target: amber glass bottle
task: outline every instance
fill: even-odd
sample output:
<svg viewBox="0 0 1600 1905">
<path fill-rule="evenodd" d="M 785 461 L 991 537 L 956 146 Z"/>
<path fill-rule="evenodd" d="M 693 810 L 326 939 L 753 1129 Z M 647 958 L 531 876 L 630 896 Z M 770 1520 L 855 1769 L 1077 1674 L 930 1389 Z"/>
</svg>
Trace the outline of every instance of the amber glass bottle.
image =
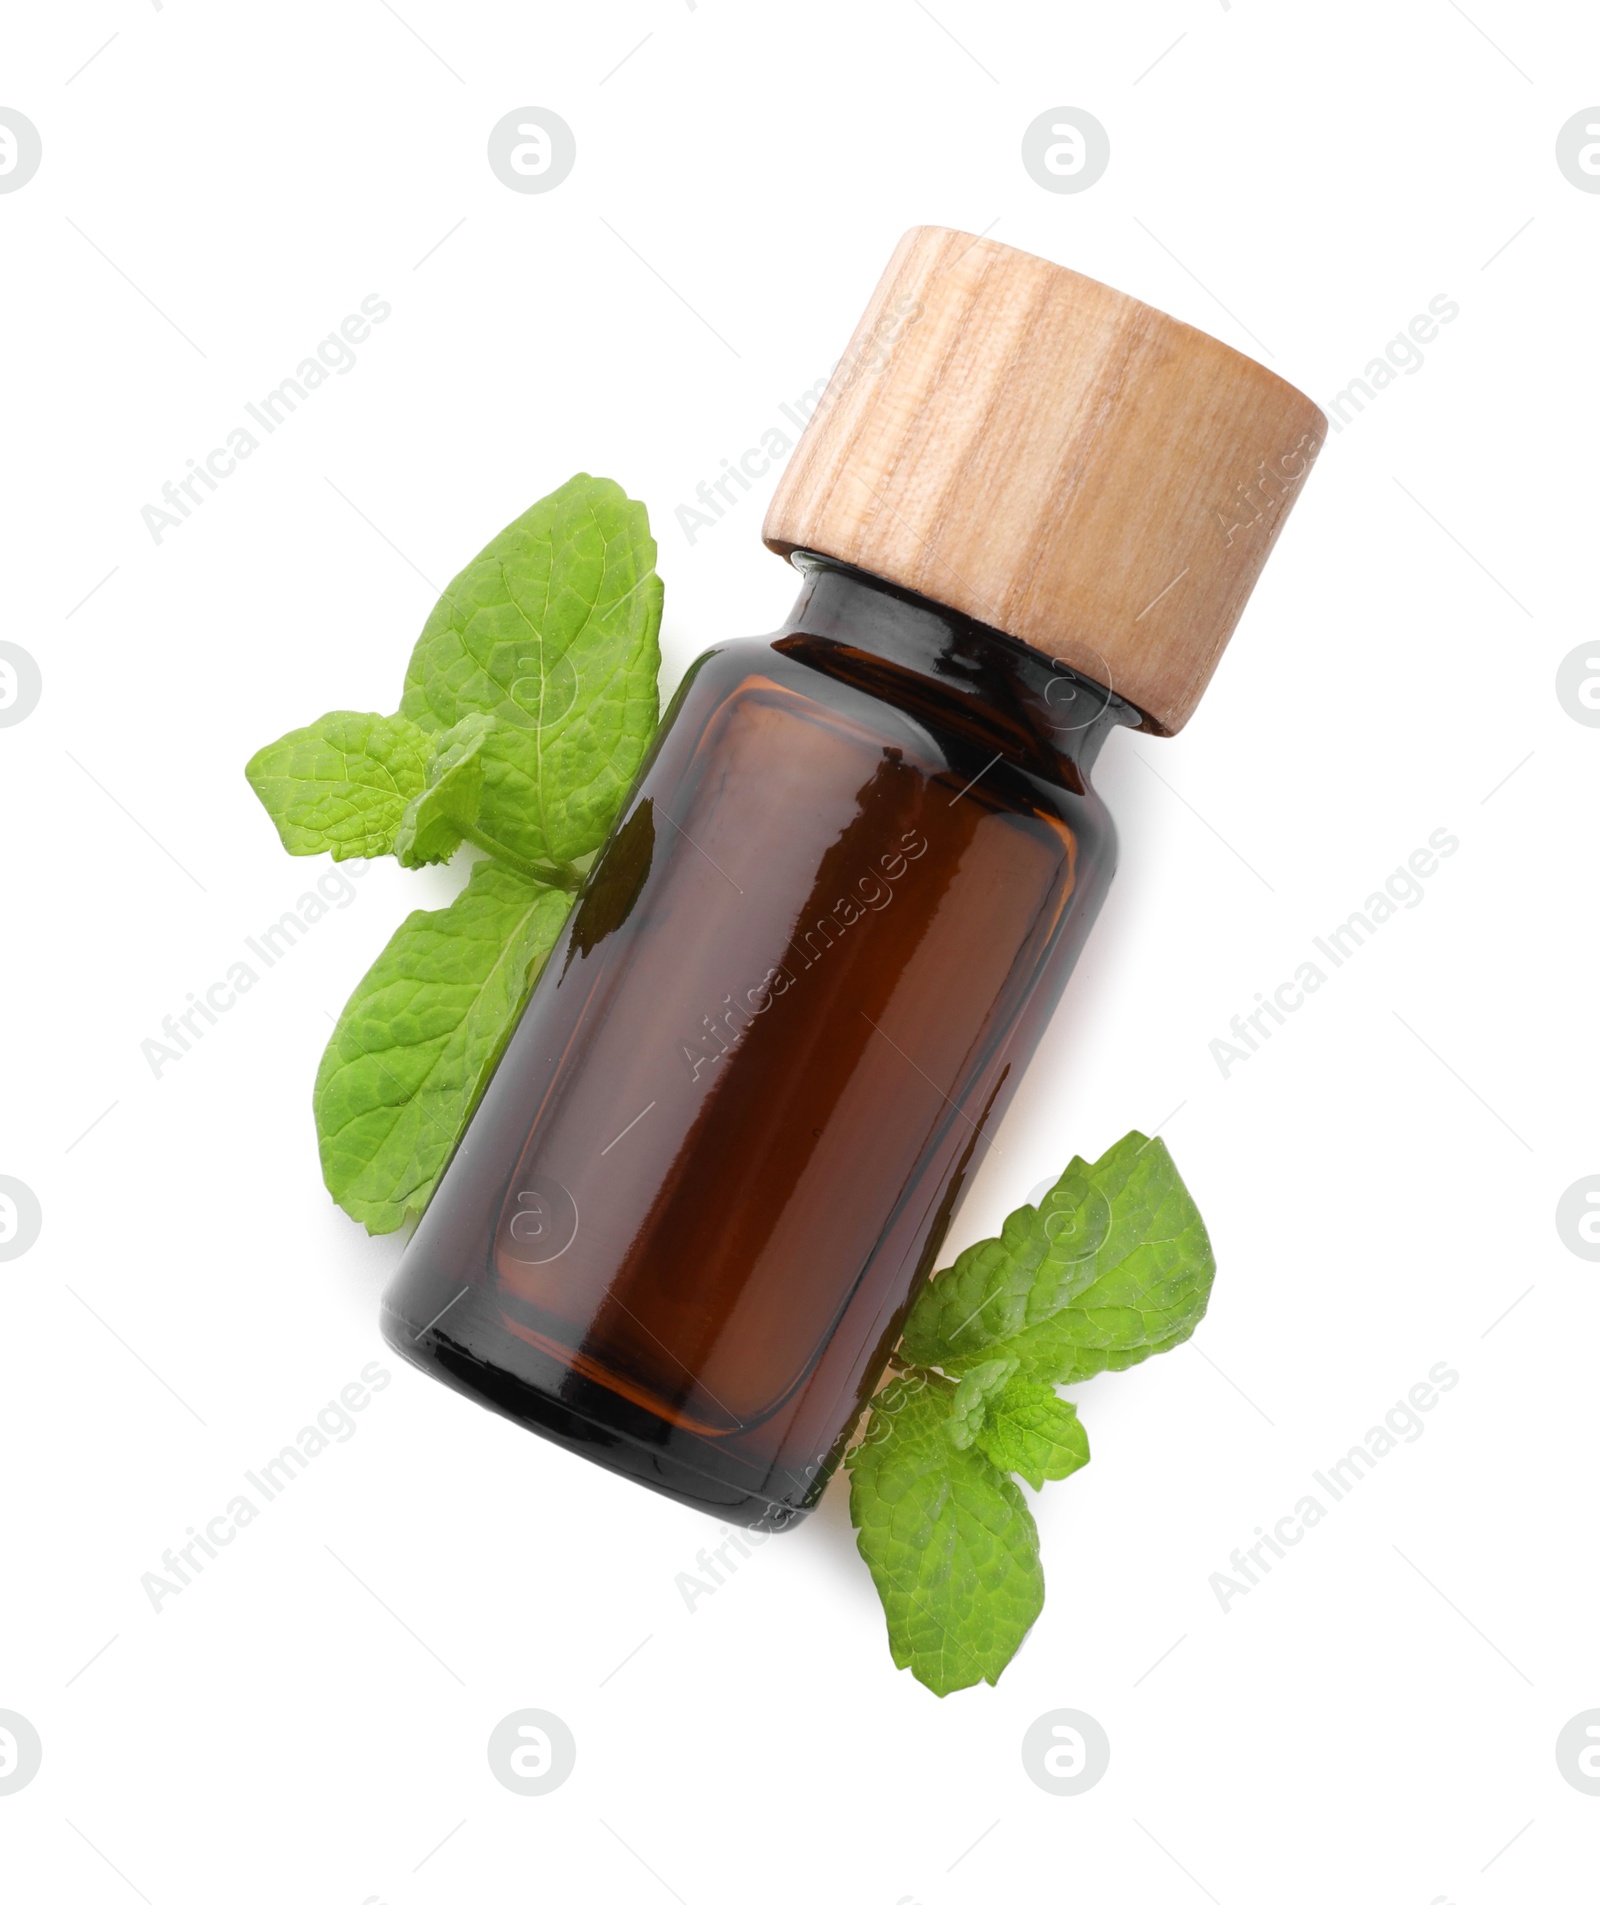
<svg viewBox="0 0 1600 1905">
<path fill-rule="evenodd" d="M 814 1504 L 853 1429 L 1102 902 L 1115 860 L 1113 830 L 1088 773 L 1113 727 L 1176 728 L 1201 689 L 1298 480 L 1285 457 L 1312 407 L 1258 366 L 1117 294 L 988 242 L 920 231 L 904 242 L 775 499 L 766 537 L 802 571 L 800 600 L 779 634 L 715 647 L 691 668 L 385 1300 L 384 1331 L 398 1352 L 522 1424 L 673 1497 L 750 1526 L 784 1527 Z M 1165 415 L 1167 503 L 1187 484 L 1180 524 L 1098 538 L 1104 559 L 1061 551 L 1096 461 L 1121 412 L 1094 390 L 1126 391 L 1152 341 L 1191 358 L 1187 383 L 1156 350 L 1136 401 Z M 1179 617 L 1140 617 L 1131 605 L 1186 547 L 1198 576 Z M 1246 507 L 1218 483 L 1277 456 L 1244 552 Z M 1028 406 L 1008 425 L 1006 395 L 1025 389 L 1058 409 L 1044 441 Z M 1204 371 L 1260 416 L 1224 424 Z M 920 448 L 912 441 L 931 400 L 944 408 L 944 432 Z M 1023 468 L 1026 523 L 999 466 Z M 1206 518 L 1212 489 L 1235 534 Z"/>
<path fill-rule="evenodd" d="M 1124 702 L 1001 634 L 832 561 L 797 556 L 806 580 L 790 622 L 776 638 L 729 643 L 696 662 L 415 1239 L 385 1312 L 394 1347 L 537 1429 L 675 1495 L 734 1518 L 781 1526 L 815 1499 L 897 1336 L 903 1311 L 996 1124 L 1104 895 L 1114 856 L 1113 830 L 1086 772 L 1110 728 L 1137 718 Z"/>
</svg>

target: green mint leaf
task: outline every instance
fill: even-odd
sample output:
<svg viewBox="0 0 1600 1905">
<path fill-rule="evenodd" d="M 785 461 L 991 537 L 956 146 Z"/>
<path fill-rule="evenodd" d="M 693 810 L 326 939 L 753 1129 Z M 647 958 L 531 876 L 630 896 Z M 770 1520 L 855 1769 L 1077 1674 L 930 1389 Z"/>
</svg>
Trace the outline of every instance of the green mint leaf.
<svg viewBox="0 0 1600 1905">
<path fill-rule="evenodd" d="M 901 1353 L 906 1360 L 922 1367 L 976 1367 L 1025 1325 L 1028 1295 L 1050 1241 L 1036 1208 L 1022 1205 L 1005 1219 L 1000 1236 L 973 1244 L 923 1288 L 907 1317 Z"/>
<path fill-rule="evenodd" d="M 471 713 L 492 714 L 497 725 L 482 745 L 481 830 L 520 861 L 569 863 L 601 845 L 657 723 L 658 631 L 663 597 L 645 508 L 610 481 L 580 474 L 536 504 L 494 538 L 450 584 L 425 624 L 408 666 L 401 712 L 431 734 L 441 734 Z"/>
<path fill-rule="evenodd" d="M 1202 1221 L 1162 1141 L 1131 1132 L 1092 1166 L 1077 1157 L 1038 1208 L 1023 1206 L 1006 1219 L 1000 1237 L 974 1245 L 923 1290 L 908 1317 L 903 1352 L 908 1361 L 960 1375 L 1001 1353 L 1016 1357 L 1021 1375 L 1047 1382 L 1077 1382 L 1104 1370 L 1120 1370 L 1186 1340 L 1204 1314 L 1214 1274 L 1214 1258 Z"/>
<path fill-rule="evenodd" d="M 1073 1404 L 1056 1396 L 1050 1384 L 1015 1376 L 989 1398 L 975 1436 L 976 1447 L 1000 1470 L 1020 1475 L 1037 1492 L 1047 1480 L 1064 1479 L 1089 1462 L 1089 1441 Z"/>
<path fill-rule="evenodd" d="M 1128 1134 L 1091 1167 L 1077 1159 L 1039 1209 L 1046 1230 L 1055 1232 L 1031 1301 L 1027 1328 L 1007 1345 L 1019 1357 L 1022 1374 L 1049 1382 L 1078 1382 L 1104 1370 L 1121 1370 L 1188 1340 L 1206 1312 L 1216 1264 L 1205 1226 L 1162 1140 Z"/>
<path fill-rule="evenodd" d="M 483 786 L 483 744 L 496 727 L 492 715 L 469 715 L 437 738 L 438 750 L 428 764 L 425 788 L 408 804 L 395 835 L 394 852 L 402 865 L 411 868 L 448 861 L 478 822 Z"/>
<path fill-rule="evenodd" d="M 1017 1358 L 1010 1356 L 1002 1356 L 976 1365 L 962 1377 L 952 1399 L 947 1431 L 957 1448 L 970 1448 L 984 1425 L 991 1397 L 1004 1388 L 1018 1367 Z"/>
<path fill-rule="evenodd" d="M 408 803 L 422 791 L 433 743 L 406 717 L 341 711 L 323 715 L 309 726 L 291 732 L 258 751 L 245 767 L 248 781 L 272 819 L 287 851 L 295 856 L 329 852 L 335 860 L 389 854 Z"/>
<path fill-rule="evenodd" d="M 860 1549 L 883 1601 L 893 1662 L 940 1696 L 984 1680 L 994 1685 L 1044 1605 L 1044 1585 L 1035 1526 L 1018 1486 L 975 1449 L 957 1449 L 948 1432 L 950 1386 L 919 1372 L 891 1383 L 878 1395 L 867 1438 L 851 1452 L 851 1514 Z"/>
<path fill-rule="evenodd" d="M 338 1204 L 375 1234 L 394 1230 L 424 1208 L 469 1119 L 572 902 L 572 895 L 538 885 L 491 860 L 474 865 L 468 885 L 447 909 L 414 912 L 404 921 L 348 1001 L 320 1064 L 313 1099 L 325 1183 Z"/>
</svg>

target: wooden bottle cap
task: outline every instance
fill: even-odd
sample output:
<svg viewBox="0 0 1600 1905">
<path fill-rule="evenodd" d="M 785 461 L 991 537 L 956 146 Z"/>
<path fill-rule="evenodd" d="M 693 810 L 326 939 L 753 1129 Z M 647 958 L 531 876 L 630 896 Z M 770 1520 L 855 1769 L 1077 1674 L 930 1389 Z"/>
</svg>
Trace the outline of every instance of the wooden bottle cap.
<svg viewBox="0 0 1600 1905">
<path fill-rule="evenodd" d="M 1220 341 L 1094 280 L 993 241 L 938 227 L 915 227 L 903 237 L 778 486 L 762 530 L 767 545 L 785 556 L 800 548 L 837 558 L 1008 633 L 1109 687 L 1141 711 L 1145 730 L 1172 735 L 1186 722 L 1204 689 L 1327 431 L 1323 413 L 1297 389 Z"/>
</svg>

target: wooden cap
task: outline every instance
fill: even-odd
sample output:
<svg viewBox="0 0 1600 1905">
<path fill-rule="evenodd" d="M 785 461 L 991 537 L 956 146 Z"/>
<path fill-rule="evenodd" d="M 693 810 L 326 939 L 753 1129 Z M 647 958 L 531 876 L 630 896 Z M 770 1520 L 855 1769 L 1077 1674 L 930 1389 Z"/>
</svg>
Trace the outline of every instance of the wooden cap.
<svg viewBox="0 0 1600 1905">
<path fill-rule="evenodd" d="M 762 531 L 767 545 L 785 556 L 800 548 L 835 557 L 1008 633 L 1109 687 L 1141 711 L 1147 731 L 1174 734 L 1192 714 L 1327 431 L 1318 406 L 1270 371 L 1211 337 L 1094 280 L 993 241 L 938 227 L 915 227 L 903 237 L 776 490 Z"/>
</svg>

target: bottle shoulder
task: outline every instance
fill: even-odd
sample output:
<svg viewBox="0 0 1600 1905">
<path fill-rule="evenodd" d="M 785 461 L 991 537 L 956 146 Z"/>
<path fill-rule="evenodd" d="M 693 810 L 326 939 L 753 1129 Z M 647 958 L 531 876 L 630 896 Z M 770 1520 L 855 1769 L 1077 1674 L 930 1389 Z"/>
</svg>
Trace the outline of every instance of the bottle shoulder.
<svg viewBox="0 0 1600 1905">
<path fill-rule="evenodd" d="M 1052 817 L 1112 838 L 1112 821 L 1083 764 L 1008 707 L 842 644 L 783 629 L 771 635 L 734 638 L 705 649 L 687 668 L 666 718 L 706 726 L 744 702 L 785 710 L 797 721 L 829 723 L 922 760 L 932 773 L 958 775 L 957 788 L 994 776 L 1012 789 L 1011 805 L 1047 809 Z"/>
</svg>

